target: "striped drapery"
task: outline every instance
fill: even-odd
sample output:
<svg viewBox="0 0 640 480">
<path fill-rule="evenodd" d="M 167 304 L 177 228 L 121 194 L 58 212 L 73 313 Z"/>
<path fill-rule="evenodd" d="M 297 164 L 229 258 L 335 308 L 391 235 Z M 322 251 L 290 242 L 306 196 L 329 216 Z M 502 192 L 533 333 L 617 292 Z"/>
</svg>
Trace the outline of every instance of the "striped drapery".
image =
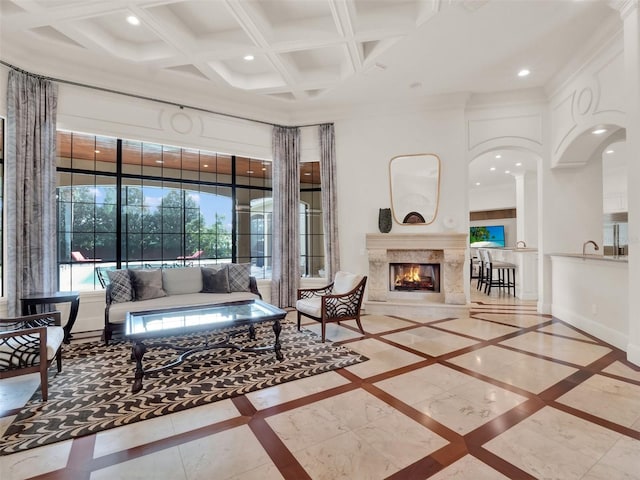
<svg viewBox="0 0 640 480">
<path fill-rule="evenodd" d="M 9 316 L 21 315 L 20 298 L 33 292 L 51 292 L 57 290 L 56 217 L 56 121 L 58 89 L 56 83 L 25 73 L 10 69 L 8 77 L 7 108 L 6 196 L 5 203 L 7 218 L 7 259 L 6 272 L 8 307 Z"/>
<path fill-rule="evenodd" d="M 326 270 L 327 279 L 333 279 L 336 272 L 340 270 L 340 260 L 338 226 L 337 183 L 334 124 L 321 124 L 319 128 L 320 152 L 320 169 L 322 190 L 321 197 L 323 217 L 323 221 Z"/>
<path fill-rule="evenodd" d="M 300 157 L 300 129 L 296 127 L 287 127 L 275 126 L 273 132 L 273 234 L 271 303 L 283 308 L 295 305 L 300 276 L 300 249 L 299 214 L 300 192 L 299 179 Z"/>
</svg>

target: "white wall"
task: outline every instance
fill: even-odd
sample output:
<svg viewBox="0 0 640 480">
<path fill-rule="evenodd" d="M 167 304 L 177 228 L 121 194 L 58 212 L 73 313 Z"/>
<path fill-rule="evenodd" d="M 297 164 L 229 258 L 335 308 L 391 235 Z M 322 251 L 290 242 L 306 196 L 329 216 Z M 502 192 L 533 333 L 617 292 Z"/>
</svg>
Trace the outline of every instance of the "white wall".
<svg viewBox="0 0 640 480">
<path fill-rule="evenodd" d="M 366 115 L 336 121 L 336 153 L 337 157 L 341 269 L 362 272 L 368 272 L 368 261 L 365 246 L 365 233 L 378 232 L 378 210 L 391 206 L 389 178 L 389 163 L 392 157 L 403 154 L 432 153 L 438 155 L 441 160 L 440 200 L 437 218 L 431 225 L 404 225 L 393 222 L 392 232 L 439 232 L 445 230 L 443 218 L 451 218 L 455 226 L 450 230 L 466 234 L 468 213 L 466 192 L 467 166 L 464 154 L 464 120 L 462 109 L 450 109 L 418 113 Z"/>
<path fill-rule="evenodd" d="M 625 141 L 620 142 L 615 142 L 607 146 L 602 157 L 603 173 L 603 209 L 604 213 L 624 212 L 628 211 L 628 169 L 627 165 L 630 159 Z M 609 150 L 614 150 L 610 155 L 605 152 Z"/>
<path fill-rule="evenodd" d="M 271 147 L 272 126 L 269 125 L 191 110 L 155 102 L 63 84 L 59 88 L 58 113 L 58 129 L 152 142 L 246 156 L 262 159 L 272 158 Z"/>
<path fill-rule="evenodd" d="M 490 210 L 507 209 L 516 208 L 516 188 L 515 179 L 507 185 L 502 185 L 491 187 L 484 187 L 480 186 L 469 189 L 469 211 L 472 212 Z"/>
<path fill-rule="evenodd" d="M 596 156 L 593 160 L 582 167 L 570 169 L 555 169 L 551 171 L 545 188 L 545 192 L 553 192 L 552 208 L 545 212 L 546 225 L 551 233 L 547 247 L 547 251 L 551 253 L 581 253 L 584 241 L 593 240 L 601 247 L 603 238 L 602 199 L 602 174 L 601 163 Z"/>
</svg>

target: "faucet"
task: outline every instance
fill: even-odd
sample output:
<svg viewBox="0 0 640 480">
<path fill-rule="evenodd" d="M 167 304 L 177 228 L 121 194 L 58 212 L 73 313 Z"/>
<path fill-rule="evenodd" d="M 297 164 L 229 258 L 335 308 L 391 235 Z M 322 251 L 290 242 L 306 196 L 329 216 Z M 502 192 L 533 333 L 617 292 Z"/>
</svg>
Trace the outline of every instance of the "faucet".
<svg viewBox="0 0 640 480">
<path fill-rule="evenodd" d="M 526 248 L 526 242 L 524 241 L 518 241 L 516 244 L 516 248 L 520 248 L 520 244 L 522 244 L 522 248 Z"/>
<path fill-rule="evenodd" d="M 598 252 L 599 248 L 596 242 L 592 240 L 587 240 L 583 245 L 582 254 L 585 255 L 585 250 L 587 245 L 591 243 L 594 247 L 594 250 Z"/>
</svg>

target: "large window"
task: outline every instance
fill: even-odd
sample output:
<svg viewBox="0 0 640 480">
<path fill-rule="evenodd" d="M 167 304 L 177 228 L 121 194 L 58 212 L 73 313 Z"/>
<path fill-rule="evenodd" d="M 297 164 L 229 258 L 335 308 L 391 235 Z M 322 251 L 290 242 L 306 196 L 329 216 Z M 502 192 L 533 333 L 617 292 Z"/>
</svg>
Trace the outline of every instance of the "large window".
<svg viewBox="0 0 640 480">
<path fill-rule="evenodd" d="M 103 288 L 107 270 L 118 268 L 167 267 L 228 262 L 251 263 L 253 276 L 270 279 L 272 239 L 272 165 L 270 161 L 136 141 L 71 132 L 58 132 L 58 249 L 60 289 L 89 290 Z M 319 161 L 302 163 L 300 174 L 300 232 L 302 275 L 306 277 L 324 276 L 324 252 Z"/>
<path fill-rule="evenodd" d="M 269 279 L 271 272 L 271 209 L 265 206 L 271 204 L 271 162 L 157 144 L 68 132 L 58 132 L 58 233 L 59 285 L 60 289 L 89 290 L 101 288 L 106 270 L 115 268 L 164 267 L 230 262 L 252 263 L 252 276 Z"/>
</svg>

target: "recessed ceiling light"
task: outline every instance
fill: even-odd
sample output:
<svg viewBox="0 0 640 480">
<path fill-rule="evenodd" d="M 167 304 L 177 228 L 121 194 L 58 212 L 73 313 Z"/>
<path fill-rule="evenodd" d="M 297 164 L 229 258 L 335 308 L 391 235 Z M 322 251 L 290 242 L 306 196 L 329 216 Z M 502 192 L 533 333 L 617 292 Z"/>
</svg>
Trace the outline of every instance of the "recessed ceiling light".
<svg viewBox="0 0 640 480">
<path fill-rule="evenodd" d="M 519 167 L 520 166 L 522 166 L 522 162 L 517 162 L 515 165 Z"/>
<path fill-rule="evenodd" d="M 307 176 L 311 176 L 311 173 L 309 172 L 305 172 L 304 175 Z"/>
<path fill-rule="evenodd" d="M 94 150 L 94 153 L 99 154 L 100 152 L 100 150 Z"/>
<path fill-rule="evenodd" d="M 255 57 L 253 56 L 255 55 L 248 54 L 243 57 L 243 59 L 246 61 L 253 61 Z"/>
<path fill-rule="evenodd" d="M 608 150 L 604 153 L 608 154 L 612 154 L 616 152 L 615 151 L 611 149 L 609 150 Z"/>
<path fill-rule="evenodd" d="M 208 164 L 204 164 L 203 166 L 204 168 L 208 168 L 210 166 Z"/>
<path fill-rule="evenodd" d="M 135 16 L 133 15 L 129 15 L 126 20 L 130 24 L 136 26 L 140 25 L 140 20 Z"/>
<path fill-rule="evenodd" d="M 531 73 L 530 70 L 529 70 L 525 68 L 520 70 L 517 75 L 520 77 L 525 77 L 529 75 Z"/>
<path fill-rule="evenodd" d="M 247 173 L 248 174 L 252 174 L 255 172 L 252 170 L 247 170 L 246 174 Z"/>
<path fill-rule="evenodd" d="M 496 157 L 494 158 L 498 159 L 502 158 L 502 155 L 498 154 L 494 156 Z"/>
<path fill-rule="evenodd" d="M 495 171 L 496 169 L 496 167 L 490 167 L 490 171 Z"/>
<path fill-rule="evenodd" d="M 164 163 L 163 160 L 156 160 L 155 163 L 160 164 Z"/>
<path fill-rule="evenodd" d="M 262 171 L 266 171 L 267 170 L 266 167 L 262 167 Z"/>
<path fill-rule="evenodd" d="M 505 170 L 504 174 L 505 173 L 506 174 L 510 174 L 510 170 Z"/>
<path fill-rule="evenodd" d="M 480 182 L 476 182 L 475 184 L 476 186 L 480 186 L 482 184 Z"/>
<path fill-rule="evenodd" d="M 600 128 L 592 131 L 591 133 L 597 135 L 605 133 L 607 130 L 608 129 Z"/>
</svg>

